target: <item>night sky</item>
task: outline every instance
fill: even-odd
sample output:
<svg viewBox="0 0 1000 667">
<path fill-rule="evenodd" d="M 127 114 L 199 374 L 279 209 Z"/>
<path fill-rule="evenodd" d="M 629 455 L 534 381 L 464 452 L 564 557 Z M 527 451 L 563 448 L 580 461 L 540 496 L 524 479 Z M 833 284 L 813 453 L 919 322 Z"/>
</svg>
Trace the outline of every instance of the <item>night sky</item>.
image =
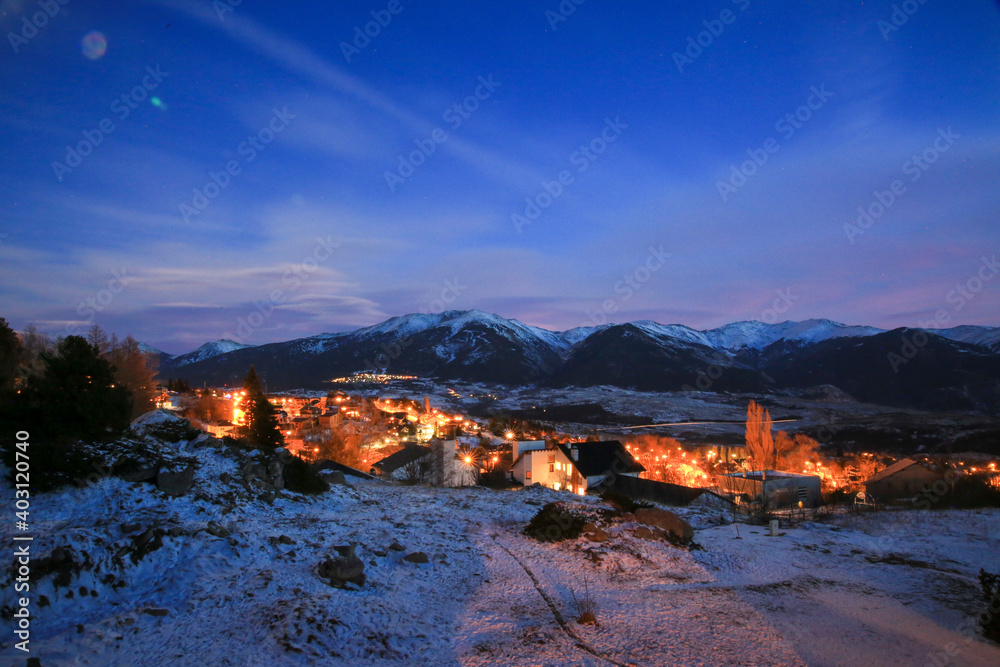
<svg viewBox="0 0 1000 667">
<path fill-rule="evenodd" d="M 644 319 L 708 328 L 739 320 L 827 319 L 882 327 L 1000 323 L 1000 224 L 1000 8 L 987 0 L 876 2 L 720 0 L 680 3 L 549 0 L 499 3 L 228 1 L 37 2 L 2 0 L 0 62 L 0 314 L 17 330 L 30 324 L 55 335 L 84 331 L 92 322 L 177 354 L 223 336 L 254 344 L 358 328 L 404 313 L 477 308 L 552 329 Z M 254 312 L 255 328 L 239 327 Z"/>
</svg>

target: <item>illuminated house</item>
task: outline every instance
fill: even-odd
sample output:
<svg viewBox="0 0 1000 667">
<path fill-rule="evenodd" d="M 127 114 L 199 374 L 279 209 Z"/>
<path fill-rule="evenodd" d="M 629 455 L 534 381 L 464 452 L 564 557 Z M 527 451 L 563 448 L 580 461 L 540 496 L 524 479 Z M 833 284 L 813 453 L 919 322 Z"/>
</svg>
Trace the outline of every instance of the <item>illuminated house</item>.
<svg viewBox="0 0 1000 667">
<path fill-rule="evenodd" d="M 402 481 L 424 481 L 429 472 L 429 462 L 428 458 L 431 453 L 431 449 L 414 443 L 405 443 L 403 449 L 375 463 L 370 470 L 370 474 L 382 477 L 387 477 Z"/>
<path fill-rule="evenodd" d="M 753 502 L 764 502 L 771 507 L 796 506 L 801 502 L 803 507 L 817 507 L 821 501 L 821 476 L 810 475 L 781 471 L 767 470 L 721 475 L 716 479 L 721 494 L 747 499 Z"/>
<path fill-rule="evenodd" d="M 427 447 L 407 442 L 403 449 L 375 463 L 371 469 L 371 474 L 403 481 L 427 483 L 436 486 L 444 486 L 451 487 L 476 485 L 480 465 L 471 452 L 464 450 L 455 440 L 432 440 Z"/>
<path fill-rule="evenodd" d="M 636 477 L 646 469 L 637 462 L 619 441 L 587 442 L 557 444 L 547 449 L 543 441 L 517 442 L 514 447 L 514 460 L 511 470 L 512 477 L 526 486 L 537 484 L 558 490 L 568 490 L 581 495 L 601 484 L 612 481 L 616 475 Z"/>
</svg>

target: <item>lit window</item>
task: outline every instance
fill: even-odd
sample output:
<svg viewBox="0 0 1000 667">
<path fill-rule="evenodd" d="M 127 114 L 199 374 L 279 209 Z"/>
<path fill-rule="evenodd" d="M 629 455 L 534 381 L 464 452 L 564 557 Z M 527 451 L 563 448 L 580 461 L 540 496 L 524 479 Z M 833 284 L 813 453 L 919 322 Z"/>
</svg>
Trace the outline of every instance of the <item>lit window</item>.
<svg viewBox="0 0 1000 667">
<path fill-rule="evenodd" d="M 525 478 L 531 480 L 532 475 L 530 470 L 527 470 L 525 476 L 527 477 Z"/>
</svg>

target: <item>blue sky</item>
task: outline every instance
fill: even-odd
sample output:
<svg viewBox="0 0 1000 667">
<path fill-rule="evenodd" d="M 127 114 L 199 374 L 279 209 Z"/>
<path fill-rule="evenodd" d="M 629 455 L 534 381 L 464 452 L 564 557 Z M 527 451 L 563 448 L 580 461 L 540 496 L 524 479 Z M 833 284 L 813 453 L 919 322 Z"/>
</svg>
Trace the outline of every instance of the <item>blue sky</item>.
<svg viewBox="0 0 1000 667">
<path fill-rule="evenodd" d="M 643 319 L 707 328 L 738 320 L 824 318 L 887 327 L 929 323 L 1000 325 L 1000 280 L 990 261 L 1000 248 L 1000 125 L 1000 9 L 994 1 L 912 2 L 894 15 L 893 3 L 760 2 L 620 3 L 536 1 L 500 4 L 395 2 L 283 3 L 165 0 L 118 3 L 70 0 L 49 18 L 35 1 L 0 0 L 0 185 L 0 314 L 18 329 L 31 323 L 54 334 L 83 330 L 92 322 L 176 353 L 223 336 L 259 343 L 356 328 L 409 312 L 479 308 L 552 329 Z M 85 53 L 81 40 L 92 31 L 103 34 L 107 51 Z"/>
</svg>

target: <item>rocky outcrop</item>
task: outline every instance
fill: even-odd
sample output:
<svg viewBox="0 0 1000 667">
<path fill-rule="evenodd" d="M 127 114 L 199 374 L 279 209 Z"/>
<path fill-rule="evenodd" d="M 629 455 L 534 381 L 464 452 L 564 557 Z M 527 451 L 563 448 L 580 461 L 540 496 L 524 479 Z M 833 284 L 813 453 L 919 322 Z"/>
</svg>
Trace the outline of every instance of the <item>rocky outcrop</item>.
<svg viewBox="0 0 1000 667">
<path fill-rule="evenodd" d="M 426 553 L 422 552 L 414 552 L 404 556 L 402 560 L 413 563 L 424 564 L 429 562 L 429 557 Z"/>
<path fill-rule="evenodd" d="M 169 472 L 161 469 L 156 476 L 156 483 L 159 490 L 171 496 L 177 497 L 182 496 L 190 490 L 194 482 L 194 474 L 195 470 L 194 466 L 190 466 L 178 472 Z"/>
<path fill-rule="evenodd" d="M 677 541 L 684 544 L 691 542 L 694 536 L 694 529 L 688 522 L 669 511 L 655 508 L 643 508 L 635 511 L 635 521 L 664 531 Z"/>
<path fill-rule="evenodd" d="M 319 565 L 317 572 L 320 578 L 325 580 L 331 587 L 343 588 L 348 584 L 363 586 L 365 582 L 364 563 L 356 556 L 356 544 L 334 547 L 339 555 L 328 559 Z"/>
</svg>

